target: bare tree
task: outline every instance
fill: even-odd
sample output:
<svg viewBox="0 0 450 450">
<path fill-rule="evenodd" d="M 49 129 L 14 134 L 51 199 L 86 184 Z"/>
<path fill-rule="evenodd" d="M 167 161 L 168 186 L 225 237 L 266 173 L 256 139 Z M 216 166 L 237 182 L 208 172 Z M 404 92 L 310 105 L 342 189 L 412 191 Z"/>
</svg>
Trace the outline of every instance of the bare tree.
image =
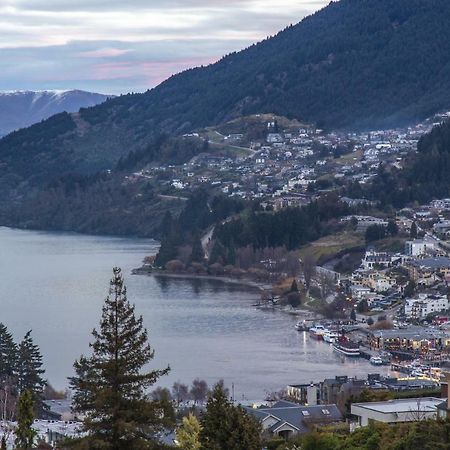
<svg viewBox="0 0 450 450">
<path fill-rule="evenodd" d="M 426 407 L 421 407 L 421 398 L 418 398 L 414 407 L 411 407 L 409 411 L 408 418 L 412 421 L 416 422 L 423 421 L 427 419 L 426 411 Z"/>
<path fill-rule="evenodd" d="M 17 399 L 15 395 L 15 389 L 13 380 L 9 377 L 6 377 L 2 382 L 0 389 L 0 414 L 1 418 L 0 433 L 3 439 L 7 441 L 14 431 L 14 428 L 11 424 L 14 419 L 16 411 L 16 407 Z"/>
<path fill-rule="evenodd" d="M 189 398 L 189 390 L 188 386 L 180 382 L 175 382 L 173 385 L 172 390 L 172 394 L 173 398 L 177 405 L 178 406 L 183 402 L 188 400 Z"/>
<path fill-rule="evenodd" d="M 315 277 L 319 288 L 321 300 L 324 302 L 328 299 L 329 296 L 336 292 L 336 283 L 334 277 L 330 274 L 326 273 L 326 271 L 317 271 Z"/>
<path fill-rule="evenodd" d="M 298 256 L 296 252 L 289 252 L 286 257 L 286 270 L 289 276 L 293 277 L 297 277 L 300 271 L 300 261 Z"/>
<path fill-rule="evenodd" d="M 209 390 L 207 383 L 205 380 L 201 380 L 197 378 L 193 381 L 192 386 L 190 392 L 190 394 L 195 403 L 204 403 L 207 398 Z"/>
<path fill-rule="evenodd" d="M 307 251 L 304 256 L 302 260 L 302 264 L 304 280 L 306 288 L 308 295 L 311 286 L 311 282 L 314 276 L 315 272 L 316 265 L 316 261 L 312 253 L 313 252 Z"/>
</svg>

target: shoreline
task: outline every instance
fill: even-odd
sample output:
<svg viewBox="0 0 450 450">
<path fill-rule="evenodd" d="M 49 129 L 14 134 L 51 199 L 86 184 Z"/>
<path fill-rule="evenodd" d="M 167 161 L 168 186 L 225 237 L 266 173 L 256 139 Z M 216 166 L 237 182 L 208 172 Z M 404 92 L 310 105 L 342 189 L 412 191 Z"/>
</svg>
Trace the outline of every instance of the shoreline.
<svg viewBox="0 0 450 450">
<path fill-rule="evenodd" d="M 182 279 L 189 279 L 193 280 L 198 279 L 204 280 L 219 281 L 229 284 L 239 285 L 254 289 L 262 292 L 272 287 L 270 284 L 255 281 L 243 278 L 244 279 L 239 279 L 225 276 L 221 276 L 202 274 L 180 273 L 175 273 L 160 271 L 146 271 L 138 268 L 132 270 L 132 275 L 142 275 L 158 277 Z"/>
</svg>

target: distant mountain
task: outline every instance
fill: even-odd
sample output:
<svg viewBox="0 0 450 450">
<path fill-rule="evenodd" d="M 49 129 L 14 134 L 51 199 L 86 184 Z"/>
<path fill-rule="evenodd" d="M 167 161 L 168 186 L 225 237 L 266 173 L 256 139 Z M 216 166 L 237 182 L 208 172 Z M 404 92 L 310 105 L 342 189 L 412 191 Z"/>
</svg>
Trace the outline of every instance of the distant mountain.
<svg viewBox="0 0 450 450">
<path fill-rule="evenodd" d="M 109 97 L 105 95 L 77 90 L 58 91 L 54 90 L 47 90 L 45 91 L 20 91 L 0 92 L 0 136 L 5 135 L 12 131 L 29 126 L 48 118 L 53 115 L 64 111 L 71 112 L 76 112 L 82 107 L 89 107 L 97 105 L 105 101 Z"/>
</svg>

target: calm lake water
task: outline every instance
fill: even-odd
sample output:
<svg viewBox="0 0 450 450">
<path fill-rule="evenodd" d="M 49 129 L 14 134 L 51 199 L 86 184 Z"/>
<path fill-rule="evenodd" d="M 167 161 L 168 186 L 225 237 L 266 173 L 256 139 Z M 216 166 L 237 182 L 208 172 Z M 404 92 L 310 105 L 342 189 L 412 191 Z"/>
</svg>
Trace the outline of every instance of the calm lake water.
<svg viewBox="0 0 450 450">
<path fill-rule="evenodd" d="M 153 366 L 161 368 L 169 364 L 172 369 L 169 375 L 160 381 L 161 385 L 170 386 L 177 380 L 187 383 L 198 376 L 212 383 L 223 377 L 228 387 L 234 382 L 236 399 L 262 400 L 266 392 L 282 389 L 289 383 L 307 382 L 337 375 L 363 375 L 379 371 L 364 360 L 343 359 L 334 353 L 329 345 L 309 338 L 307 334 L 294 331 L 295 318 L 278 312 L 259 311 L 251 306 L 258 297 L 257 293 L 244 287 L 219 281 L 193 280 L 130 275 L 131 269 L 139 266 L 144 256 L 156 252 L 157 244 L 151 240 L 133 239 L 24 231 L 0 228 L 0 321 L 6 324 L 18 341 L 30 328 L 44 356 L 47 379 L 59 389 L 67 387 L 67 377 L 72 375 L 72 362 L 81 354 L 89 351 L 90 332 L 98 324 L 102 304 L 107 292 L 112 267 L 117 265 L 123 269 L 129 297 L 136 305 L 137 313 L 142 314 L 156 355 Z"/>
</svg>

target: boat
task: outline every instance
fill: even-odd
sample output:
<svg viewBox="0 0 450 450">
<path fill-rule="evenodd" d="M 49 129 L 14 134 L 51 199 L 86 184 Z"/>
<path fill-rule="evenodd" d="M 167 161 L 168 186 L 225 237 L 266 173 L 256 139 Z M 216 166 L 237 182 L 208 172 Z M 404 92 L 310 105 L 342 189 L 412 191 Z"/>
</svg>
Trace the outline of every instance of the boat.
<svg viewBox="0 0 450 450">
<path fill-rule="evenodd" d="M 318 340 L 323 340 L 323 337 L 325 333 L 329 331 L 322 325 L 315 325 L 309 329 L 310 335 L 312 337 Z"/>
<path fill-rule="evenodd" d="M 377 366 L 379 365 L 383 365 L 384 363 L 383 359 L 379 356 L 372 356 L 370 359 L 370 363 Z"/>
<path fill-rule="evenodd" d="M 331 331 L 327 331 L 329 332 L 325 332 L 323 336 L 323 340 L 328 343 L 334 343 L 338 340 L 339 336 L 338 333 Z"/>
<path fill-rule="evenodd" d="M 335 351 L 346 356 L 351 357 L 357 357 L 361 356 L 360 350 L 358 344 L 352 342 L 345 338 L 341 338 L 336 342 L 332 344 Z"/>
<path fill-rule="evenodd" d="M 298 331 L 309 331 L 310 328 L 309 327 L 306 323 L 306 321 L 300 321 L 295 325 L 295 329 Z"/>
</svg>

